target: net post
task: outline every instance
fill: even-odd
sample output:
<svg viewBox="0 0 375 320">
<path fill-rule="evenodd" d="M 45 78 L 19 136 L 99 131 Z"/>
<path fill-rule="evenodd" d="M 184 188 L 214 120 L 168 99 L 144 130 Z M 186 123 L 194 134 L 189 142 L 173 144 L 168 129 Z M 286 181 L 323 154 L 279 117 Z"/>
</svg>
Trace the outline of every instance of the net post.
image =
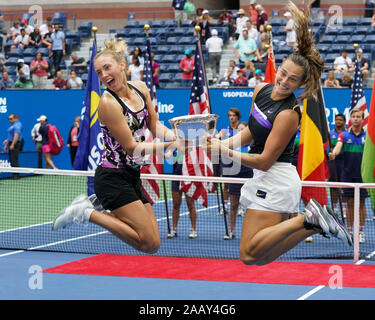
<svg viewBox="0 0 375 320">
<path fill-rule="evenodd" d="M 360 207 L 360 188 L 358 184 L 355 184 L 354 189 L 354 218 L 353 227 L 354 243 L 353 248 L 354 246 L 353 258 L 354 256 L 354 261 L 358 261 L 359 259 L 359 227 Z"/>
</svg>

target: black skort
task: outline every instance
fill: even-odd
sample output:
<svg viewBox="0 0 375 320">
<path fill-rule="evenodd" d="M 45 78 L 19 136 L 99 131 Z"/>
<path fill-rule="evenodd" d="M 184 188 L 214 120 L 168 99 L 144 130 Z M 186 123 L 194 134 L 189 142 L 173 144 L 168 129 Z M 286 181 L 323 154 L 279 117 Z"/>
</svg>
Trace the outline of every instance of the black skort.
<svg viewBox="0 0 375 320">
<path fill-rule="evenodd" d="M 104 209 L 112 211 L 130 203 L 140 200 L 144 204 L 149 203 L 141 187 L 140 171 L 130 168 L 105 168 L 98 166 L 95 173 L 94 184 L 94 190 L 98 199 L 104 208 Z"/>
</svg>

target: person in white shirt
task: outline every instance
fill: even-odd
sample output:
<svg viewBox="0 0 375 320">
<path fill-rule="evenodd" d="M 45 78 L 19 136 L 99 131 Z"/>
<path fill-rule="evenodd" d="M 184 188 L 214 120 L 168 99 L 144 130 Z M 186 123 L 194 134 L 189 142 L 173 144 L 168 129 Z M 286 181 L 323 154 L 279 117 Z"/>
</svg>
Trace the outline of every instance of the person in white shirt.
<svg viewBox="0 0 375 320">
<path fill-rule="evenodd" d="M 212 72 L 213 76 L 213 80 L 215 83 L 218 79 L 218 76 L 220 72 L 220 63 L 222 51 L 222 49 L 224 45 L 223 40 L 219 37 L 218 36 L 218 32 L 215 28 L 211 32 L 211 37 L 207 39 L 206 44 L 207 51 L 209 52 L 209 66 Z"/>
<path fill-rule="evenodd" d="M 258 30 L 257 29 L 256 22 L 252 22 L 249 18 L 246 22 L 246 27 L 248 30 L 248 32 L 249 38 L 253 39 L 257 44 L 260 42 L 260 34 Z M 240 38 L 242 36 L 241 34 Z"/>
<path fill-rule="evenodd" d="M 238 16 L 236 19 L 235 27 L 236 27 L 235 35 L 234 35 L 237 40 L 241 34 L 243 29 L 246 28 L 246 21 L 249 20 L 249 17 L 245 16 L 245 12 L 244 9 L 240 8 L 238 12 Z"/>
<path fill-rule="evenodd" d="M 44 36 L 48 33 L 49 33 L 48 25 L 52 25 L 52 19 L 51 17 L 47 17 L 46 22 L 47 23 L 42 24 L 39 29 L 40 29 L 40 32 L 42 36 Z"/>
<path fill-rule="evenodd" d="M 264 78 L 263 78 L 261 69 L 256 69 L 256 71 L 254 73 L 255 76 L 251 78 L 248 82 L 248 86 L 251 88 L 255 88 L 257 84 L 264 82 Z"/>
<path fill-rule="evenodd" d="M 10 29 L 10 35 L 13 40 L 21 33 L 21 29 L 19 21 L 15 21 L 13 24 L 13 25 Z"/>
<path fill-rule="evenodd" d="M 334 69 L 336 73 L 341 73 L 346 71 L 350 72 L 354 72 L 355 69 L 353 63 L 352 59 L 348 56 L 348 52 L 345 48 L 344 50 L 343 48 L 341 56 L 337 57 L 334 61 Z"/>
<path fill-rule="evenodd" d="M 67 87 L 70 89 L 82 89 L 83 82 L 81 78 L 77 76 L 77 75 L 75 70 L 70 70 L 70 73 L 69 78 L 67 82 Z"/>
<path fill-rule="evenodd" d="M 34 30 L 34 27 L 31 25 L 27 23 L 29 22 L 25 19 L 23 20 L 22 20 L 21 24 L 21 28 L 25 29 L 25 30 L 27 34 L 31 34 Z"/>
<path fill-rule="evenodd" d="M 140 80 L 143 81 L 143 75 L 144 65 L 140 63 L 138 56 L 133 55 L 132 59 L 132 63 L 129 66 L 127 72 L 127 76 L 129 80 L 134 81 Z"/>
<path fill-rule="evenodd" d="M 17 64 L 17 78 L 19 79 L 23 78 L 26 80 L 30 80 L 30 69 L 28 65 L 24 63 L 24 60 L 22 59 L 18 59 Z"/>
<path fill-rule="evenodd" d="M 29 35 L 27 34 L 25 29 L 21 29 L 21 33 L 19 35 L 18 34 L 14 40 L 10 50 L 12 52 L 13 49 L 17 47 L 23 49 L 27 48 L 29 44 Z"/>
<path fill-rule="evenodd" d="M 294 20 L 292 17 L 291 13 L 289 11 L 284 14 L 284 16 L 287 21 L 285 28 L 284 26 L 284 30 L 286 33 L 286 44 L 289 46 L 294 46 L 296 41 L 296 33 L 294 27 Z"/>
</svg>

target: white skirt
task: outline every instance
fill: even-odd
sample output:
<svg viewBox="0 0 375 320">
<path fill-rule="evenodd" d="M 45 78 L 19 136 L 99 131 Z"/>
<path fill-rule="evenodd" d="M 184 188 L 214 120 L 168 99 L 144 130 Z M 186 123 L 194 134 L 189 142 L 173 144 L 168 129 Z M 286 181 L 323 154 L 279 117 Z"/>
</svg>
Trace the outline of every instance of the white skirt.
<svg viewBox="0 0 375 320">
<path fill-rule="evenodd" d="M 300 178 L 295 167 L 289 163 L 277 162 L 266 172 L 254 169 L 254 173 L 253 178 L 249 179 L 243 186 L 241 190 L 240 202 L 245 208 L 284 213 L 294 213 L 298 212 L 299 208 L 302 187 Z"/>
</svg>

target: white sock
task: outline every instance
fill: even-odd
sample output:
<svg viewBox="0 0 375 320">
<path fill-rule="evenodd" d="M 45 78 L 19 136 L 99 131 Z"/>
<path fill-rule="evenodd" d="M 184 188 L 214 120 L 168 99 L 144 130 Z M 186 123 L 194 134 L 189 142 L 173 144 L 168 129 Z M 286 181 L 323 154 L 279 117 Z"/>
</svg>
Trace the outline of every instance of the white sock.
<svg viewBox="0 0 375 320">
<path fill-rule="evenodd" d="M 89 220 L 91 215 L 94 210 L 92 207 L 90 208 L 86 208 L 84 211 L 84 217 L 86 222 L 87 222 L 91 221 Z"/>
</svg>

